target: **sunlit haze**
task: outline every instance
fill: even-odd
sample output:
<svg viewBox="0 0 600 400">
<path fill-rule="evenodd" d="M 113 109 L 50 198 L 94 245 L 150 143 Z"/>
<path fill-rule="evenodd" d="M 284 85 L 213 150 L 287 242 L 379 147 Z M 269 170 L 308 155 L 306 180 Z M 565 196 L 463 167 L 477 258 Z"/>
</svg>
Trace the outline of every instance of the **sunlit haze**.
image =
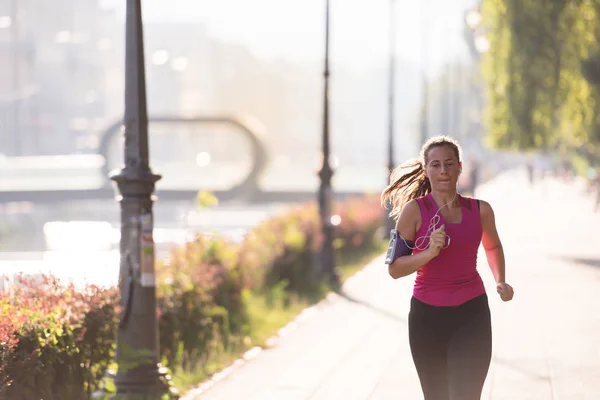
<svg viewBox="0 0 600 400">
<path fill-rule="evenodd" d="M 212 34 L 219 38 L 244 44 L 255 54 L 270 58 L 281 58 L 293 61 L 313 61 L 321 58 L 323 47 L 325 0 L 174 0 L 166 2 L 162 0 L 144 0 L 143 5 L 144 18 L 148 21 L 197 21 L 206 25 Z M 397 28 L 397 54 L 402 58 L 416 65 L 421 66 L 422 29 L 424 20 L 428 27 L 425 31 L 428 37 L 429 70 L 432 74 L 448 59 L 466 55 L 460 34 L 463 25 L 462 12 L 472 2 L 465 0 L 456 1 L 426 0 L 420 2 L 396 0 Z M 386 57 L 388 49 L 388 28 L 390 0 L 339 0 L 331 2 L 331 37 L 333 62 L 359 68 L 371 65 L 372 60 Z M 116 9 L 122 17 L 125 11 L 124 1 L 119 0 L 102 0 L 104 7 Z"/>
</svg>

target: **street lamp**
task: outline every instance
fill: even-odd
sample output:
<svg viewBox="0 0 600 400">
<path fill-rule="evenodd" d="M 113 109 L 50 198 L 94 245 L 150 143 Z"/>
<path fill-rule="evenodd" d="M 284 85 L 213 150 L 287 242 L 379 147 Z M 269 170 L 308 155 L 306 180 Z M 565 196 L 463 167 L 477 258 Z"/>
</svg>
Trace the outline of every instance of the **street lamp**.
<svg viewBox="0 0 600 400">
<path fill-rule="evenodd" d="M 421 76 L 422 96 L 422 100 L 420 124 L 420 142 L 419 149 L 426 142 L 429 135 L 429 106 L 428 91 L 429 91 L 427 78 L 428 68 L 428 47 L 429 41 L 428 30 L 430 28 L 425 17 L 429 11 L 428 8 L 428 3 L 426 0 L 422 0 L 421 5 L 422 5 L 421 36 Z"/>
<path fill-rule="evenodd" d="M 395 166 L 394 154 L 395 106 L 395 87 L 396 53 L 396 37 L 395 0 L 390 0 L 389 39 L 389 54 L 388 107 L 388 158 L 387 162 L 388 176 L 390 178 Z M 394 218 L 390 218 L 388 210 L 385 208 L 385 237 L 390 238 L 390 232 L 395 226 Z"/>
<path fill-rule="evenodd" d="M 478 0 L 471 8 L 465 11 L 464 16 L 464 36 L 468 47 L 475 63 L 479 62 L 483 54 L 490 50 L 490 43 L 486 35 L 487 27 L 482 25 L 483 19 L 480 11 L 481 7 L 482 1 Z M 469 83 L 470 87 L 469 91 L 471 92 L 470 98 L 475 109 L 475 111 L 469 119 L 469 136 L 473 137 L 481 133 L 482 128 L 480 118 L 484 104 L 481 88 L 470 78 Z"/>
<path fill-rule="evenodd" d="M 485 34 L 486 29 L 481 27 L 482 17 L 479 9 L 481 5 L 479 3 L 472 8 L 465 11 L 464 16 L 464 32 L 467 44 L 475 60 L 479 60 L 482 54 L 490 50 L 490 43 Z"/>
<path fill-rule="evenodd" d="M 322 164 L 318 175 L 320 179 L 320 184 L 318 192 L 318 200 L 320 221 L 323 238 L 318 260 L 318 274 L 326 276 L 332 286 L 337 287 L 339 284 L 339 277 L 336 270 L 335 263 L 334 236 L 334 225 L 331 220 L 332 214 L 332 192 L 331 181 L 334 172 L 330 162 L 330 140 L 329 117 L 329 44 L 330 20 L 330 0 L 326 0 L 325 25 L 325 47 L 323 115 L 322 148 Z"/>
<path fill-rule="evenodd" d="M 481 16 L 480 12 L 476 9 L 470 9 L 465 12 L 465 21 L 468 27 L 472 30 L 476 29 L 479 25 L 481 21 Z"/>
<path fill-rule="evenodd" d="M 20 40 L 20 8 L 17 0 L 11 2 L 11 17 L 3 17 L 2 26 L 6 28 L 11 28 L 12 41 L 13 51 L 12 49 L 13 65 L 12 77 L 13 85 L 12 99 L 13 115 L 13 144 L 13 155 L 17 156 L 21 156 L 23 152 L 21 134 L 21 92 L 20 59 L 21 55 L 20 49 L 21 45 Z"/>
<path fill-rule="evenodd" d="M 149 166 L 148 125 L 144 60 L 141 0 L 127 0 L 126 7 L 125 111 L 124 116 L 124 166 L 120 173 L 110 176 L 117 184 L 120 195 L 121 218 L 120 261 L 119 287 L 121 295 L 122 313 L 118 329 L 116 358 L 118 369 L 115 381 L 118 398 L 125 399 L 141 396 L 145 399 L 158 399 L 171 391 L 165 369 L 160 367 L 154 262 L 153 219 L 153 195 L 155 184 L 161 177 L 153 173 Z"/>
</svg>

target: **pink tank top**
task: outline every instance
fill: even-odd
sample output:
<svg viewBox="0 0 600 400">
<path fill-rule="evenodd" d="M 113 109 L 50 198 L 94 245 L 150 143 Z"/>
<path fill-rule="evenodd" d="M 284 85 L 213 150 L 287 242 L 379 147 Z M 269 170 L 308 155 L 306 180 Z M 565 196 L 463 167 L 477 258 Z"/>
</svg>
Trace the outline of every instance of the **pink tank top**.
<svg viewBox="0 0 600 400">
<path fill-rule="evenodd" d="M 417 271 L 413 293 L 414 297 L 423 302 L 435 306 L 457 306 L 485 293 L 483 282 L 477 270 L 477 253 L 482 237 L 482 230 L 477 200 L 458 195 L 461 206 L 462 218 L 460 223 L 452 224 L 447 222 L 439 212 L 439 221 L 435 229 L 444 224 L 446 233 L 450 238 L 449 246 L 441 250 L 437 256 Z M 430 193 L 423 197 L 417 199 L 421 212 L 422 223 L 420 228 L 416 234 L 416 238 L 426 236 L 431 220 L 439 209 Z M 418 246 L 425 249 L 429 242 L 428 238 L 420 242 Z M 415 249 L 414 254 L 420 253 L 419 249 Z"/>
</svg>

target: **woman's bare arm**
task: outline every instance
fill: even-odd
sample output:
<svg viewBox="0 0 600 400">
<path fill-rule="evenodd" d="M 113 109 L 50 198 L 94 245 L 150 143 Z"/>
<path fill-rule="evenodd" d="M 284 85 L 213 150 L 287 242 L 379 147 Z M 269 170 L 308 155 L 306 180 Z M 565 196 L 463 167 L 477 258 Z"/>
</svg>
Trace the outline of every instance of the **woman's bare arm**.
<svg viewBox="0 0 600 400">
<path fill-rule="evenodd" d="M 436 255 L 428 249 L 415 255 L 406 255 L 398 257 L 393 263 L 388 266 L 388 270 L 391 277 L 395 279 L 410 275 L 429 262 Z M 400 214 L 396 225 L 399 235 L 407 241 L 414 241 L 416 233 L 420 227 L 421 221 L 420 209 L 417 200 L 410 200 L 403 208 Z"/>
<path fill-rule="evenodd" d="M 511 301 L 514 295 L 514 289 L 506 281 L 505 258 L 503 247 L 496 228 L 494 212 L 490 204 L 484 201 L 480 201 L 481 209 L 481 220 L 483 232 L 482 238 L 482 242 L 486 255 L 487 260 L 496 282 L 496 289 L 503 301 Z"/>
<path fill-rule="evenodd" d="M 489 266 L 494 276 L 496 283 L 505 282 L 506 278 L 505 269 L 505 260 L 503 248 L 497 230 L 495 222 L 495 216 L 491 206 L 487 201 L 480 200 L 482 230 L 483 228 L 482 242 L 483 246 Z"/>
</svg>

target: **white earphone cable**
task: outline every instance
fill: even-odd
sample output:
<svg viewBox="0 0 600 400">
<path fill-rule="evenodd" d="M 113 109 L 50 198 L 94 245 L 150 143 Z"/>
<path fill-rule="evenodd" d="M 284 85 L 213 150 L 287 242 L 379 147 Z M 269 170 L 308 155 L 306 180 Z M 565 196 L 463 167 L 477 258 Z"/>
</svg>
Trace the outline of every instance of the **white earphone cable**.
<svg viewBox="0 0 600 400">
<path fill-rule="evenodd" d="M 438 209 L 434 215 L 430 220 L 426 233 L 422 236 L 415 239 L 414 243 L 414 247 L 411 247 L 403 237 L 399 233 L 398 235 L 404 242 L 407 247 L 411 249 L 416 249 L 420 251 L 426 250 L 429 245 L 429 240 L 432 233 L 436 230 L 441 218 L 438 214 L 443 208 L 454 202 L 457 196 L 457 192 L 456 191 L 452 200 L 438 208 Z M 449 239 L 450 239 L 450 235 L 446 235 Z M 447 246 L 443 247 L 446 248 Z"/>
</svg>

